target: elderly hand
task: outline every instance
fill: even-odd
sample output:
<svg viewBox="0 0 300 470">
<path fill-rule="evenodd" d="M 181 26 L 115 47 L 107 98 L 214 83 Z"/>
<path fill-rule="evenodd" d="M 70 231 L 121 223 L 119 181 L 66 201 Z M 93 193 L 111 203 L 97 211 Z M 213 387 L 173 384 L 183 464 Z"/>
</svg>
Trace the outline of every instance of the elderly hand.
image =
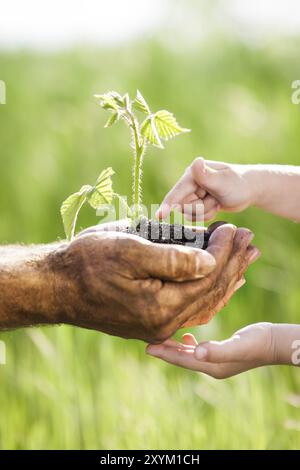
<svg viewBox="0 0 300 470">
<path fill-rule="evenodd" d="M 243 275 L 248 266 L 259 254 L 256 248 L 249 246 L 253 234 L 247 229 L 237 229 L 231 225 L 223 225 L 214 231 L 206 251 L 183 246 L 155 244 L 134 235 L 115 231 L 103 231 L 103 227 L 99 226 L 85 231 L 75 240 L 52 255 L 57 297 L 65 323 L 97 330 L 127 338 L 138 338 L 153 343 L 159 343 L 168 338 L 180 327 L 207 322 L 222 307 L 242 281 Z"/>
</svg>

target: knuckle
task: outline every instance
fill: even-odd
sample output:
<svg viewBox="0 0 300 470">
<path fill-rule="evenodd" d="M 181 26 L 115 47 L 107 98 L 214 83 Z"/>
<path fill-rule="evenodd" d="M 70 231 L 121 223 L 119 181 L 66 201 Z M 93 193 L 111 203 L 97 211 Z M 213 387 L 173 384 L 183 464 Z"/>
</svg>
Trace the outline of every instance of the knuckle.
<svg viewBox="0 0 300 470">
<path fill-rule="evenodd" d="M 168 269 L 170 273 L 172 278 L 177 278 L 175 279 L 181 280 L 189 276 L 194 277 L 200 269 L 201 261 L 194 253 L 187 251 L 187 246 L 185 251 L 181 250 L 178 248 L 171 248 L 169 252 L 168 261 Z"/>
<path fill-rule="evenodd" d="M 138 248 L 138 244 L 137 241 L 129 236 L 127 236 L 123 238 L 121 237 L 118 239 L 118 243 L 115 244 L 115 250 L 117 250 L 119 254 L 122 254 L 130 252 L 137 249 Z"/>
<path fill-rule="evenodd" d="M 178 277 L 182 274 L 181 273 L 185 271 L 185 262 L 184 258 L 180 252 L 174 248 L 170 248 L 168 252 L 167 261 L 167 270 L 170 274 L 171 277 Z"/>
<path fill-rule="evenodd" d="M 199 164 L 199 162 L 202 162 L 203 158 L 199 156 L 195 158 L 192 162 L 190 166 L 193 171 Z"/>
</svg>

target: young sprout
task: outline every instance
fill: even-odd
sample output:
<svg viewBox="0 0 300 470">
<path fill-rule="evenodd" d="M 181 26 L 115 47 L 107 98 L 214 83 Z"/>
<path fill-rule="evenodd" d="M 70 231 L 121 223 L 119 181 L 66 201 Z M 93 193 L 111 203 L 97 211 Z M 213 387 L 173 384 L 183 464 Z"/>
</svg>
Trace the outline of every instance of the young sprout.
<svg viewBox="0 0 300 470">
<path fill-rule="evenodd" d="M 132 206 L 131 210 L 127 205 L 127 214 L 134 224 L 142 217 L 142 167 L 143 161 L 148 145 L 152 145 L 159 148 L 164 149 L 162 140 L 167 140 L 182 133 L 189 132 L 189 129 L 182 128 L 177 122 L 173 114 L 166 110 L 162 110 L 152 113 L 149 106 L 139 90 L 134 100 L 131 100 L 128 93 L 122 96 L 113 90 L 104 94 L 95 96 L 100 106 L 111 113 L 111 114 L 104 127 L 109 127 L 121 120 L 127 124 L 131 133 L 131 146 L 133 153 L 133 165 Z M 114 198 L 121 198 L 118 194 L 113 191 L 111 176 L 115 173 L 110 167 L 101 173 L 94 186 L 85 185 L 77 192 L 68 197 L 63 203 L 61 207 L 61 213 L 63 220 L 66 235 L 69 240 L 73 238 L 78 214 L 81 208 L 87 201 L 94 209 L 98 209 L 102 204 L 111 204 Z M 136 111 L 144 115 L 141 122 L 137 119 Z"/>
</svg>

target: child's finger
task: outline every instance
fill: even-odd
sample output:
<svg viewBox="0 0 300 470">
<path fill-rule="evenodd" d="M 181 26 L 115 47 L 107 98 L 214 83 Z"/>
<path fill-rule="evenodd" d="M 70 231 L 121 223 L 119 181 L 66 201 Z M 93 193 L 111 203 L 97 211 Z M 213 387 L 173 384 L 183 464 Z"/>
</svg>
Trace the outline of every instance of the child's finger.
<svg viewBox="0 0 300 470">
<path fill-rule="evenodd" d="M 217 200 L 217 199 L 210 195 L 207 195 L 203 200 L 202 202 L 204 207 L 204 212 L 207 213 L 219 204 Z"/>
<path fill-rule="evenodd" d="M 165 197 L 161 205 L 156 214 L 157 218 L 163 218 L 167 217 L 170 213 L 173 206 L 177 204 L 181 204 L 183 200 L 191 194 L 195 193 L 197 186 L 192 177 L 190 171 L 186 171 L 182 177 L 178 181 Z"/>
<path fill-rule="evenodd" d="M 249 343 L 243 339 L 240 335 L 237 334 L 230 338 L 226 340 L 222 341 L 211 341 L 204 343 L 199 344 L 195 350 L 195 357 L 200 361 L 206 361 L 214 363 L 238 362 L 242 362 L 244 358 L 249 356 Z"/>
<path fill-rule="evenodd" d="M 204 213 L 205 209 L 203 204 L 203 200 L 198 199 L 191 202 L 182 204 L 181 211 L 183 213 L 184 217 L 188 219 L 189 220 L 196 220 L 203 221 L 204 219 Z"/>
<path fill-rule="evenodd" d="M 216 170 L 226 170 L 228 168 L 228 164 L 223 162 L 212 160 L 210 160 L 204 159 L 205 165 Z"/>
<path fill-rule="evenodd" d="M 208 195 L 203 199 L 198 198 L 196 199 L 190 200 L 186 199 L 186 200 L 182 202 L 181 209 L 181 211 L 185 214 L 199 215 L 198 216 L 197 218 L 199 218 L 205 213 L 209 213 L 212 209 L 213 211 L 216 207 L 220 207 L 218 201 L 212 196 Z"/>
<path fill-rule="evenodd" d="M 170 347 L 161 345 L 158 347 L 154 345 L 150 345 L 146 351 L 149 355 L 162 359 L 167 362 L 175 365 L 189 369 L 195 370 L 199 370 L 199 361 L 195 357 L 194 353 L 194 349 L 189 349 Z"/>
<path fill-rule="evenodd" d="M 214 219 L 217 213 L 220 209 L 220 207 L 219 205 L 215 205 L 210 211 L 205 213 L 204 216 L 204 221 L 208 221 Z"/>
<path fill-rule="evenodd" d="M 179 348 L 189 350 L 192 348 L 194 349 L 196 344 L 198 344 L 195 339 L 195 344 L 193 343 L 192 345 L 187 343 L 181 343 L 175 340 L 176 339 L 169 338 L 162 343 L 154 345 L 151 345 L 152 348 L 152 346 L 157 349 L 157 348 L 166 346 L 167 347 Z"/>
<path fill-rule="evenodd" d="M 160 344 L 167 346 L 172 346 L 176 347 L 179 346 L 180 343 L 177 341 L 171 338 L 170 338 L 166 340 L 162 343 Z M 158 346 L 160 345 L 156 345 L 154 346 Z"/>
<path fill-rule="evenodd" d="M 193 334 L 189 333 L 187 333 L 182 336 L 183 345 L 184 344 L 193 346 L 197 346 L 198 343 L 196 339 Z"/>
<path fill-rule="evenodd" d="M 196 191 L 195 192 L 195 193 L 199 199 L 204 199 L 207 194 L 206 190 L 204 188 L 200 187 L 198 187 Z"/>
<path fill-rule="evenodd" d="M 185 349 L 181 347 L 169 347 L 163 344 L 164 345 L 151 345 L 147 347 L 146 352 L 152 356 L 163 360 L 168 363 L 181 367 L 203 373 L 215 378 L 220 379 L 232 376 L 249 369 L 253 367 L 253 363 L 248 363 L 245 368 L 245 362 L 225 362 L 221 363 L 204 361 L 204 362 L 197 360 L 193 352 L 196 348 L 190 349 Z"/>
</svg>

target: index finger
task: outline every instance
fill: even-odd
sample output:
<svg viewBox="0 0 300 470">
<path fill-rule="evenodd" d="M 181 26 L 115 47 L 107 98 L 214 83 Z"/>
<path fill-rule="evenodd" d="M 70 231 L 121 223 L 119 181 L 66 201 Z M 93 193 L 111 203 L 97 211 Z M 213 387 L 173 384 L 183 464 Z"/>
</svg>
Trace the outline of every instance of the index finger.
<svg viewBox="0 0 300 470">
<path fill-rule="evenodd" d="M 164 218 L 169 215 L 174 205 L 181 205 L 185 198 L 196 191 L 197 185 L 194 180 L 190 172 L 190 168 L 188 168 L 183 175 L 177 182 L 169 192 L 168 192 L 158 210 L 156 215 L 160 218 Z"/>
</svg>

